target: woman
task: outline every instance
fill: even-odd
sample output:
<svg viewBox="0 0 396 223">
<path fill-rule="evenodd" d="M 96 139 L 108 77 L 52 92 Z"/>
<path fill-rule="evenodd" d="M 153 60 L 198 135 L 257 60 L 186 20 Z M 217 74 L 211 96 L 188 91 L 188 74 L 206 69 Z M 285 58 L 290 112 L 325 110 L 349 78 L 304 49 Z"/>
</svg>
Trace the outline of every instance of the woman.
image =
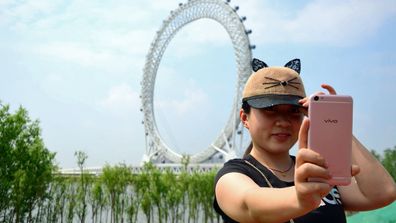
<svg viewBox="0 0 396 223">
<path fill-rule="evenodd" d="M 353 177 L 351 185 L 345 186 L 331 186 L 327 183 L 313 182 L 308 182 L 308 177 L 329 179 L 330 175 L 327 169 L 326 160 L 319 154 L 307 148 L 307 136 L 309 125 L 309 119 L 304 119 L 309 102 L 305 94 L 303 83 L 299 75 L 300 69 L 300 61 L 296 59 L 289 62 L 283 67 L 269 67 L 262 61 L 254 59 L 252 65 L 255 72 L 251 76 L 245 86 L 240 114 L 241 121 L 250 134 L 252 142 L 243 159 L 236 159 L 228 161 L 218 173 L 215 180 L 215 195 L 214 206 L 216 210 L 223 218 L 225 222 L 346 222 L 344 210 L 358 211 L 376 209 L 392 203 L 396 198 L 396 186 L 392 178 L 382 166 L 360 142 L 354 136 L 352 140 L 352 159 L 353 165 L 351 171 Z M 299 149 L 295 158 L 289 155 L 290 148 L 299 140 Z M 321 85 L 331 94 L 337 94 L 330 85 Z"/>
</svg>

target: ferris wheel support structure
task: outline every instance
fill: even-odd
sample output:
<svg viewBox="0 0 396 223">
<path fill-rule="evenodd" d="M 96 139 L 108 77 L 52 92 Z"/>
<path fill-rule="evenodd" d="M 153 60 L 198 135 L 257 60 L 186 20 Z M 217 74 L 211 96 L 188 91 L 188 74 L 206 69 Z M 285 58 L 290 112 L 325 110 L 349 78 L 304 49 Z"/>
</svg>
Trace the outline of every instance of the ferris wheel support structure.
<svg viewBox="0 0 396 223">
<path fill-rule="evenodd" d="M 160 136 L 155 119 L 153 102 L 155 101 L 153 97 L 156 75 L 163 55 L 169 42 L 182 27 L 199 19 L 206 18 L 216 21 L 224 27 L 230 37 L 233 47 L 236 60 L 237 70 L 237 78 L 235 94 L 232 110 L 226 125 L 219 134 L 209 146 L 196 154 L 188 155 L 189 163 L 203 163 L 207 162 L 216 154 L 222 154 L 224 161 L 236 156 L 236 136 L 240 125 L 239 114 L 239 109 L 241 105 L 241 95 L 244 84 L 252 72 L 250 64 L 252 57 L 251 50 L 255 47 L 250 44 L 248 35 L 252 30 L 246 30 L 243 22 L 247 17 L 241 17 L 237 14 L 238 6 L 232 8 L 229 4 L 230 1 L 212 0 L 190 0 L 184 4 L 179 4 L 178 8 L 170 13 L 169 17 L 164 21 L 160 29 L 158 30 L 147 55 L 143 71 L 143 79 L 141 83 L 142 88 L 141 93 L 142 111 L 144 115 L 143 123 L 145 128 L 146 144 L 146 153 L 142 161 L 182 163 L 184 157 L 170 148 Z"/>
</svg>

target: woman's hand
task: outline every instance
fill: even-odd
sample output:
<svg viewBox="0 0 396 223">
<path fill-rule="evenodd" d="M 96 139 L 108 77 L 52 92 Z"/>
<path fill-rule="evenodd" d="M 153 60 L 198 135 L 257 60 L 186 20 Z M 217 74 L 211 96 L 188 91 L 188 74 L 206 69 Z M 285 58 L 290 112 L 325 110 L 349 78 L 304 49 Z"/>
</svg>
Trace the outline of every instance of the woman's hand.
<svg viewBox="0 0 396 223">
<path fill-rule="evenodd" d="M 321 84 L 321 86 L 322 88 L 327 90 L 329 95 L 336 95 L 337 93 L 335 89 L 330 85 L 326 84 Z M 310 102 L 309 97 L 302 98 L 299 102 L 302 106 L 308 109 Z M 351 171 L 351 175 L 353 176 L 357 175 L 360 171 L 360 170 L 359 166 L 352 164 Z M 324 95 L 327 93 L 321 92 L 323 91 L 319 91 L 313 94 L 314 95 Z M 308 114 L 305 115 L 308 116 Z"/>
<path fill-rule="evenodd" d="M 331 178 L 327 166 L 325 159 L 321 155 L 314 151 L 307 148 L 307 141 L 309 125 L 309 120 L 305 119 L 302 124 L 299 134 L 299 150 L 296 157 L 295 178 L 295 186 L 298 200 L 300 205 L 308 210 L 311 210 L 316 208 L 320 205 L 322 197 L 326 196 L 331 190 L 332 186 L 327 183 L 321 182 L 312 182 L 307 180 L 310 178 L 317 178 L 327 180 Z"/>
<path fill-rule="evenodd" d="M 331 86 L 327 84 L 322 84 L 321 87 L 327 90 L 330 95 L 335 95 L 337 94 L 334 88 Z M 310 100 L 309 102 L 309 97 L 305 97 L 305 98 L 299 100 L 299 102 L 303 107 L 308 108 L 309 106 Z M 325 93 L 321 91 L 317 92 L 312 95 L 324 95 Z"/>
</svg>

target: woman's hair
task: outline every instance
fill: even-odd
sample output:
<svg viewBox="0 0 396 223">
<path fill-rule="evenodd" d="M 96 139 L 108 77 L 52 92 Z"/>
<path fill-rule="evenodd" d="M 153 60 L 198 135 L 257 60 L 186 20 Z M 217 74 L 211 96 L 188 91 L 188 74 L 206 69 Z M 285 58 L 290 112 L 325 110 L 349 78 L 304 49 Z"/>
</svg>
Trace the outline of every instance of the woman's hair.
<svg viewBox="0 0 396 223">
<path fill-rule="evenodd" d="M 250 112 L 250 105 L 245 101 L 242 102 L 242 107 L 243 111 L 245 114 L 249 114 Z M 253 145 L 251 141 L 249 145 L 246 149 L 244 153 L 243 158 L 246 158 L 250 153 L 253 147 Z"/>
<path fill-rule="evenodd" d="M 301 63 L 300 59 L 294 59 L 288 62 L 282 67 L 270 67 L 264 62 L 258 59 L 254 58 L 251 62 L 252 69 L 254 72 L 248 79 L 245 84 L 242 95 L 242 110 L 247 115 L 250 113 L 251 107 L 258 109 L 264 108 L 280 104 L 289 104 L 297 106 L 301 105 L 297 102 L 301 99 L 306 97 L 305 89 L 300 75 L 301 67 Z M 243 155 L 244 159 L 252 151 L 253 145 L 252 140 Z"/>
<path fill-rule="evenodd" d="M 244 112 L 244 113 L 249 114 L 250 112 L 250 105 L 246 102 L 248 101 L 243 101 L 242 104 L 242 108 Z"/>
</svg>

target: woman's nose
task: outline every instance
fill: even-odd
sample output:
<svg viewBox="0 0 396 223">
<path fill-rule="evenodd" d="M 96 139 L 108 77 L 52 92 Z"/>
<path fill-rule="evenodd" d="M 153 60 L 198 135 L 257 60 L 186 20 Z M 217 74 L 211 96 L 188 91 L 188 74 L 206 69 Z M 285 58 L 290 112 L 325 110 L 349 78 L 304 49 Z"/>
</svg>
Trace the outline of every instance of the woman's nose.
<svg viewBox="0 0 396 223">
<path fill-rule="evenodd" d="M 287 115 L 283 113 L 279 113 L 277 118 L 276 121 L 276 125 L 282 127 L 287 127 L 291 125 L 290 119 L 289 119 L 288 115 Z"/>
</svg>

